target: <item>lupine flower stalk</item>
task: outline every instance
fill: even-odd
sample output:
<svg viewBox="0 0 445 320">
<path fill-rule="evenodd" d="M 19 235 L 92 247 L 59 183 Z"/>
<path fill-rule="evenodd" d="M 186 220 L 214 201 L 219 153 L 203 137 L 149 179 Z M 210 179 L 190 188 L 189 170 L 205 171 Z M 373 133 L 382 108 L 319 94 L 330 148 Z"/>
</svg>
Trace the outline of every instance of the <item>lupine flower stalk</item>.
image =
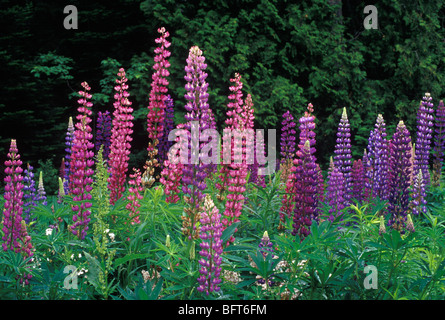
<svg viewBox="0 0 445 320">
<path fill-rule="evenodd" d="M 80 239 L 84 239 L 89 228 L 88 226 L 90 219 L 89 217 L 91 213 L 90 209 L 92 205 L 91 198 L 91 194 L 93 179 L 92 180 L 94 162 L 93 157 L 95 153 L 91 150 L 94 148 L 92 130 L 90 126 L 91 119 L 90 117 L 92 113 L 91 108 L 93 104 L 89 101 L 92 96 L 89 92 L 91 88 L 85 81 L 81 84 L 84 90 L 78 92 L 81 97 L 78 101 L 78 115 L 76 116 L 77 122 L 75 127 L 70 166 L 72 173 L 70 177 L 70 191 L 74 195 L 73 200 L 75 204 L 71 207 L 74 212 L 73 219 L 73 224 L 69 226 L 71 232 Z"/>
<path fill-rule="evenodd" d="M 182 190 L 184 193 L 184 199 L 188 206 L 184 210 L 186 214 L 183 217 L 183 233 L 190 239 L 197 239 L 199 234 L 199 228 L 197 224 L 199 220 L 199 214 L 205 196 L 203 192 L 207 186 L 205 181 L 208 172 L 206 169 L 207 165 L 202 162 L 199 156 L 202 148 L 206 146 L 206 142 L 199 142 L 203 131 L 210 128 L 208 108 L 208 94 L 207 92 L 208 84 L 206 80 L 208 74 L 205 71 L 207 65 L 201 50 L 196 45 L 190 48 L 185 69 L 186 74 L 184 78 L 187 82 L 185 86 L 186 91 L 185 98 L 187 101 L 185 108 L 187 112 L 185 116 L 186 122 L 184 127 L 189 133 L 187 163 L 184 163 L 182 181 Z"/>
<path fill-rule="evenodd" d="M 111 126 L 112 122 L 111 116 L 108 110 L 104 112 L 99 111 L 98 113 L 96 129 L 96 140 L 95 142 L 96 154 L 99 150 L 102 144 L 104 146 L 103 151 L 103 155 L 104 159 L 108 159 L 110 151 Z"/>
<path fill-rule="evenodd" d="M 352 195 L 352 178 L 351 173 L 352 167 L 351 143 L 351 139 L 350 126 L 346 111 L 346 108 L 343 108 L 343 112 L 338 127 L 337 138 L 334 153 L 335 153 L 334 160 L 334 164 L 337 169 L 342 173 L 345 181 L 345 191 L 344 198 L 346 206 L 350 204 L 350 200 Z"/>
<path fill-rule="evenodd" d="M 167 50 L 171 44 L 167 39 L 169 37 L 169 33 L 163 26 L 157 30 L 160 35 L 161 36 L 154 41 L 159 45 L 154 51 L 155 55 L 153 68 L 154 72 L 152 76 L 151 91 L 149 97 L 149 101 L 147 119 L 147 125 L 148 137 L 150 141 L 147 149 L 148 153 L 148 159 L 144 167 L 145 171 L 143 174 L 143 185 L 147 188 L 151 187 L 155 180 L 155 170 L 159 165 L 157 157 L 159 140 L 164 133 L 164 126 L 165 112 L 168 88 L 167 87 L 169 83 L 167 78 L 170 74 L 168 70 L 170 63 L 167 58 L 172 54 Z"/>
<path fill-rule="evenodd" d="M 65 139 L 65 143 L 66 147 L 65 149 L 66 155 L 64 159 L 65 159 L 65 173 L 64 177 L 65 181 L 64 185 L 65 189 L 65 194 L 70 194 L 70 191 L 69 184 L 71 180 L 70 176 L 72 175 L 72 170 L 70 166 L 71 162 L 71 157 L 74 135 L 74 131 L 75 129 L 73 123 L 72 117 L 69 117 L 68 126 Z"/>
<path fill-rule="evenodd" d="M 416 144 L 414 164 L 414 173 L 417 174 L 419 170 L 421 170 L 424 183 L 427 187 L 430 183 L 429 162 L 431 145 L 433 126 L 433 114 L 434 110 L 433 107 L 432 98 L 429 93 L 425 93 L 419 108 L 417 115 L 417 129 Z"/>
<path fill-rule="evenodd" d="M 414 178 L 414 180 L 411 186 L 411 198 L 410 207 L 412 214 L 417 216 L 421 213 L 426 213 L 427 209 L 426 204 L 427 204 L 426 197 L 426 193 L 425 182 L 424 182 L 422 170 L 419 170 L 417 174 Z"/>
<path fill-rule="evenodd" d="M 24 170 L 23 187 L 23 202 L 24 202 L 23 206 L 24 210 L 23 212 L 26 223 L 29 224 L 32 220 L 32 214 L 33 208 L 37 206 L 36 199 L 36 194 L 37 190 L 36 190 L 34 177 L 33 168 L 30 164 L 27 164 L 27 168 Z"/>
<path fill-rule="evenodd" d="M 345 185 L 345 181 L 343 173 L 336 167 L 335 163 L 331 156 L 330 161 L 330 165 L 328 175 L 328 185 L 327 189 L 326 198 L 330 207 L 329 212 L 330 215 L 328 219 L 332 221 L 341 214 L 341 210 L 345 209 L 345 192 L 346 194 Z"/>
<path fill-rule="evenodd" d="M 223 251 L 223 246 L 221 238 L 223 229 L 223 226 L 221 222 L 221 215 L 209 195 L 207 195 L 203 206 L 204 210 L 201 214 L 200 222 L 202 226 L 200 233 L 200 237 L 203 241 L 199 244 L 201 249 L 199 253 L 202 258 L 198 261 L 201 266 L 199 270 L 200 274 L 197 280 L 200 285 L 197 290 L 201 292 L 205 292 L 207 295 L 211 292 L 220 290 L 219 285 L 221 281 L 220 275 L 221 271 L 221 255 Z"/>
<path fill-rule="evenodd" d="M 114 205 L 117 200 L 121 197 L 125 189 L 126 174 L 128 170 L 128 164 L 131 146 L 132 136 L 133 131 L 132 129 L 133 125 L 132 121 L 133 119 L 131 103 L 128 98 L 129 98 L 127 79 L 125 75 L 125 71 L 122 67 L 117 74 L 119 78 L 115 80 L 117 84 L 114 88 L 116 92 L 114 96 L 115 101 L 113 105 L 115 109 L 113 113 L 111 143 L 109 158 L 108 162 L 109 166 L 110 177 L 108 177 L 110 194 L 110 204 Z"/>
<path fill-rule="evenodd" d="M 5 173 L 6 177 L 4 179 L 5 185 L 3 218 L 2 222 L 3 240 L 2 246 L 4 251 L 11 250 L 17 253 L 22 253 L 24 258 L 31 257 L 33 254 L 33 247 L 31 242 L 31 238 L 26 231 L 26 222 L 22 219 L 23 207 L 23 175 L 22 177 L 23 170 L 21 167 L 22 163 L 15 139 L 14 138 L 11 142 L 7 160 L 5 162 Z M 29 277 L 25 275 L 26 283 Z"/>
<path fill-rule="evenodd" d="M 283 115 L 283 119 L 282 123 L 280 143 L 281 149 L 280 153 L 281 157 L 280 163 L 282 164 L 295 157 L 296 147 L 296 129 L 295 131 L 296 123 L 294 122 L 294 118 L 288 109 Z"/>
<path fill-rule="evenodd" d="M 131 224 L 140 223 L 139 215 L 140 213 L 139 209 L 141 205 L 140 202 L 143 198 L 144 189 L 141 182 L 141 173 L 139 169 L 133 168 L 133 174 L 130 174 L 129 187 L 129 194 L 127 198 L 128 203 L 126 205 L 126 209 L 130 211 L 130 216 L 132 220 Z"/>
<path fill-rule="evenodd" d="M 388 213 L 390 214 L 389 225 L 400 232 L 404 232 L 409 206 L 409 193 L 411 169 L 410 164 L 411 150 L 410 145 L 411 139 L 410 134 L 403 121 L 400 121 L 392 138 L 391 143 L 389 165 L 389 180 Z"/>
<path fill-rule="evenodd" d="M 440 183 L 442 171 L 442 162 L 444 161 L 445 147 L 445 107 L 443 101 L 444 100 L 440 100 L 439 104 L 436 110 L 435 126 L 434 147 L 433 173 L 432 180 L 432 184 L 435 186 L 440 186 Z"/>
<path fill-rule="evenodd" d="M 367 173 L 368 187 L 372 192 L 373 197 L 379 196 L 378 197 L 383 200 L 387 200 L 388 194 L 388 176 L 389 148 L 386 131 L 386 125 L 384 121 L 383 116 L 379 114 L 373 131 L 371 131 L 369 140 L 368 141 L 368 167 Z"/>
<path fill-rule="evenodd" d="M 39 179 L 37 191 L 36 198 L 35 200 L 42 203 L 43 205 L 47 205 L 47 199 L 46 194 L 43 183 L 43 173 L 41 170 L 39 174 Z"/>
<path fill-rule="evenodd" d="M 233 135 L 234 141 L 241 138 L 238 134 L 246 133 L 249 129 L 253 131 L 249 118 L 242 117 L 248 113 L 243 113 L 242 86 L 241 77 L 237 72 L 234 78 L 229 80 L 235 84 L 229 87 L 230 92 L 226 123 L 226 127 L 223 134 L 224 145 L 231 144 L 231 148 L 227 149 L 223 147 L 223 155 L 224 159 L 231 158 L 230 164 L 222 166 L 221 174 L 226 177 L 224 179 L 228 191 L 226 205 L 222 222 L 225 228 L 238 221 L 241 214 L 241 210 L 245 199 L 243 194 L 246 189 L 247 175 L 248 169 L 247 162 L 247 155 L 244 153 L 246 149 L 246 143 L 242 146 L 241 150 L 234 150 L 235 143 L 232 140 L 228 141 L 227 138 L 231 139 Z M 235 238 L 232 235 L 228 242 L 233 242 Z"/>
</svg>

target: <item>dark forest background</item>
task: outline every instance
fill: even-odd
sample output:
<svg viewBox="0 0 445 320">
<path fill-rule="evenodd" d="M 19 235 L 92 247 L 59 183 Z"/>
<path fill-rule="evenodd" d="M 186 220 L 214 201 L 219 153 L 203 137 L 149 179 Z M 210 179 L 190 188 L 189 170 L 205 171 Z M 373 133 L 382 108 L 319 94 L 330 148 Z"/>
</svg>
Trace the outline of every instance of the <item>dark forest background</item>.
<svg viewBox="0 0 445 320">
<path fill-rule="evenodd" d="M 0 0 L 0 148 L 1 174 L 11 139 L 16 139 L 22 160 L 45 172 L 45 182 L 48 193 L 56 191 L 58 168 L 65 153 L 64 139 L 69 116 L 76 116 L 77 94 L 81 82 L 87 81 L 92 88 L 94 121 L 98 111 L 113 110 L 113 83 L 119 68 L 124 67 L 127 72 L 135 118 L 134 137 L 130 167 L 143 167 L 148 141 L 145 126 L 157 29 L 163 25 L 171 33 L 171 69 L 169 92 L 175 101 L 176 121 L 183 121 L 184 105 L 184 68 L 189 48 L 198 44 L 206 57 L 211 107 L 216 114 L 220 130 L 224 121 L 231 77 L 236 72 L 242 74 L 245 92 L 252 93 L 257 128 L 279 128 L 283 113 L 289 109 L 297 120 L 302 115 L 309 101 L 314 105 L 317 119 L 317 155 L 324 169 L 334 149 L 337 127 L 344 106 L 347 110 L 352 129 L 353 157 L 361 157 L 371 130 L 379 113 L 383 114 L 391 136 L 399 120 L 404 120 L 413 136 L 418 105 L 425 92 L 431 92 L 435 106 L 444 95 L 445 62 L 444 1 L 381 1 L 374 3 L 335 0 L 325 1 L 266 0 L 164 1 L 117 0 L 109 1 L 71 1 L 52 0 L 38 1 Z M 362 24 L 366 16 L 362 9 L 370 3 L 378 8 L 378 30 L 366 30 Z M 66 5 L 75 5 L 78 10 L 78 30 L 66 30 L 62 24 L 66 16 L 63 12 Z"/>
</svg>

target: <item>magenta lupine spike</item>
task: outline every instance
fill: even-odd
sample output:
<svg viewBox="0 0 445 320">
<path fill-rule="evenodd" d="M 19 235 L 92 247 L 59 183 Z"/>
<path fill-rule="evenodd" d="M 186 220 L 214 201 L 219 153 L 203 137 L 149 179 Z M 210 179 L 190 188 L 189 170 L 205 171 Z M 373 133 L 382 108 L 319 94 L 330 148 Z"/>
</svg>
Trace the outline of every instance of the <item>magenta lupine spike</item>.
<svg viewBox="0 0 445 320">
<path fill-rule="evenodd" d="M 442 162 L 444 161 L 445 145 L 445 107 L 443 101 L 444 100 L 440 100 L 439 104 L 436 110 L 435 126 L 434 147 L 433 173 L 432 181 L 434 186 L 440 186 L 441 175 L 442 171 Z"/>
<path fill-rule="evenodd" d="M 433 112 L 434 112 L 432 100 L 430 93 L 426 93 L 422 100 L 419 107 L 417 115 L 417 129 L 416 144 L 414 166 L 414 172 L 417 176 L 419 170 L 422 170 L 423 181 L 426 187 L 430 184 L 429 162 L 431 145 L 433 126 Z"/>
<path fill-rule="evenodd" d="M 410 134 L 403 121 L 400 121 L 392 138 L 391 142 L 389 168 L 390 181 L 388 201 L 388 212 L 390 215 L 389 224 L 395 229 L 404 232 L 406 220 L 409 208 L 409 193 L 411 169 L 410 166 L 411 149 L 410 145 L 411 139 Z"/>
<path fill-rule="evenodd" d="M 352 199 L 354 199 L 361 203 L 364 201 L 365 197 L 365 173 L 363 164 L 362 159 L 358 159 L 353 161 L 352 172 L 351 171 L 352 179 Z"/>
<path fill-rule="evenodd" d="M 201 249 L 199 252 L 201 258 L 198 263 L 202 266 L 199 268 L 200 276 L 197 280 L 200 285 L 197 290 L 201 292 L 205 292 L 207 295 L 211 292 L 220 290 L 219 285 L 221 281 L 220 275 L 221 271 L 221 255 L 223 251 L 223 244 L 221 239 L 223 228 L 221 221 L 221 215 L 209 195 L 207 195 L 204 202 L 204 210 L 201 214 L 200 222 L 202 226 L 201 225 L 200 237 L 202 241 L 200 244 Z"/>
<path fill-rule="evenodd" d="M 101 145 L 103 145 L 103 156 L 106 161 L 109 156 L 110 149 L 111 127 L 112 122 L 110 113 L 108 110 L 104 112 L 98 111 L 96 130 L 96 140 L 95 142 L 96 154 L 99 150 Z"/>
<path fill-rule="evenodd" d="M 128 170 L 128 164 L 131 146 L 132 137 L 133 117 L 132 113 L 133 111 L 129 97 L 127 80 L 124 69 L 120 67 L 118 74 L 119 79 L 115 79 L 117 84 L 114 88 L 116 92 L 114 96 L 115 101 L 113 105 L 115 109 L 113 113 L 111 143 L 109 158 L 108 162 L 109 166 L 110 177 L 108 179 L 108 187 L 110 191 L 110 204 L 114 205 L 119 198 L 123 195 L 125 188 L 126 174 Z"/>
<path fill-rule="evenodd" d="M 156 148 L 158 141 L 163 134 L 164 130 L 164 122 L 166 102 L 168 89 L 167 87 L 169 83 L 167 78 L 170 74 L 168 70 L 170 64 L 167 58 L 172 54 L 167 50 L 171 44 L 167 39 L 169 37 L 169 33 L 164 27 L 157 29 L 161 36 L 154 41 L 159 45 L 154 51 L 155 55 L 153 68 L 155 71 L 152 76 L 151 90 L 149 100 L 147 119 L 147 126 L 148 136 L 152 141 L 148 148 L 148 152 Z"/>
<path fill-rule="evenodd" d="M 210 121 L 207 89 L 208 85 L 206 79 L 208 75 L 205 71 L 207 65 L 201 50 L 196 45 L 190 48 L 185 69 L 186 74 L 184 78 L 187 82 L 185 86 L 186 90 L 185 98 L 187 101 L 185 108 L 187 112 L 185 116 L 186 122 L 184 127 L 190 134 L 188 142 L 188 158 L 182 170 L 182 190 L 184 194 L 184 199 L 188 206 L 185 210 L 186 214 L 183 225 L 184 234 L 190 239 L 197 239 L 199 231 L 196 227 L 199 220 L 199 212 L 203 202 L 204 196 L 203 191 L 207 188 L 206 180 L 208 173 L 208 164 L 204 164 L 201 160 L 199 155 L 202 149 L 209 143 L 201 141 L 203 131 L 210 128 Z"/>
<path fill-rule="evenodd" d="M 311 150 L 310 140 L 306 140 L 305 144 L 297 152 L 298 158 L 294 160 L 295 172 L 295 202 L 293 220 L 293 229 L 292 234 L 300 236 L 301 241 L 310 234 L 310 227 L 313 220 L 318 218 L 317 215 L 317 182 L 316 175 L 317 177 L 315 158 Z"/>
<path fill-rule="evenodd" d="M 331 156 L 330 161 L 330 165 L 328 175 L 328 183 L 326 195 L 326 199 L 330 207 L 329 212 L 330 215 L 328 219 L 332 221 L 341 214 L 341 210 L 345 208 L 346 203 L 345 202 L 345 180 L 342 172 L 336 167 L 335 163 Z"/>
<path fill-rule="evenodd" d="M 126 209 L 130 211 L 130 216 L 132 219 L 131 224 L 140 223 L 139 215 L 140 213 L 139 209 L 141 205 L 140 202 L 143 198 L 144 189 L 141 182 L 141 173 L 139 169 L 133 168 L 133 174 L 130 174 L 129 186 L 128 191 L 129 189 L 129 195 L 127 196 L 127 200 Z"/>
<path fill-rule="evenodd" d="M 351 143 L 351 139 L 350 126 L 346 111 L 346 108 L 343 108 L 343 112 L 339 123 L 335 148 L 334 164 L 337 169 L 342 172 L 345 182 L 345 191 L 344 198 L 346 206 L 350 205 L 350 201 L 352 194 L 352 178 L 351 174 L 352 166 Z"/>
<path fill-rule="evenodd" d="M 281 138 L 280 142 L 281 150 L 280 152 L 281 158 L 280 164 L 284 163 L 291 158 L 291 160 L 295 157 L 296 147 L 296 129 L 295 131 L 296 124 L 292 115 L 289 110 L 283 114 L 283 118 L 281 132 Z"/>
<path fill-rule="evenodd" d="M 65 179 L 64 186 L 64 187 L 65 194 L 70 194 L 70 183 L 71 179 L 70 177 L 72 174 L 72 168 L 70 167 L 71 161 L 71 157 L 74 135 L 74 131 L 75 129 L 73 123 L 72 117 L 69 117 L 68 126 L 65 139 L 65 146 L 66 144 L 65 153 L 66 151 L 65 160 L 65 173 L 63 178 Z"/>
<path fill-rule="evenodd" d="M 22 163 L 15 139 L 12 138 L 8 155 L 8 160 L 5 161 L 5 173 L 6 177 L 4 178 L 5 186 L 4 201 L 5 199 L 3 214 L 2 228 L 3 234 L 2 240 L 3 240 L 2 246 L 4 251 L 11 250 L 17 253 L 22 253 L 24 258 L 31 257 L 33 254 L 33 249 L 30 236 L 26 233 L 26 222 L 22 219 L 23 207 L 23 178 L 22 174 L 23 170 L 21 167 Z"/>
<path fill-rule="evenodd" d="M 74 212 L 73 219 L 73 224 L 69 226 L 70 231 L 80 239 L 84 239 L 89 228 L 88 226 L 90 219 L 89 217 L 91 213 L 90 209 L 92 205 L 91 198 L 91 194 L 93 179 L 92 180 L 94 162 L 93 158 L 94 154 L 93 150 L 94 146 L 92 142 L 93 137 L 90 125 L 92 121 L 90 117 L 92 113 L 91 108 L 94 105 L 89 100 L 93 97 L 89 92 L 91 89 L 87 83 L 83 81 L 82 86 L 85 91 L 78 91 L 81 97 L 78 101 L 78 115 L 76 116 L 77 122 L 75 127 L 70 166 L 72 169 L 72 174 L 70 177 L 70 189 L 73 196 L 74 205 L 71 207 Z"/>
<path fill-rule="evenodd" d="M 238 221 L 244 201 L 244 193 L 246 189 L 246 183 L 248 168 L 246 161 L 246 155 L 242 152 L 235 152 L 234 142 L 225 139 L 234 137 L 234 141 L 241 139 L 237 134 L 254 129 L 247 126 L 251 124 L 248 118 L 243 118 L 242 84 L 240 75 L 236 73 L 234 78 L 229 80 L 235 84 L 229 87 L 230 92 L 229 99 L 227 115 L 226 123 L 227 127 L 225 128 L 223 137 L 224 143 L 230 143 L 232 147 L 228 150 L 223 147 L 223 156 L 225 160 L 227 156 L 231 159 L 229 166 L 222 165 L 221 174 L 226 176 L 226 180 L 228 193 L 224 215 L 222 222 L 225 228 Z M 235 240 L 234 236 L 230 236 L 229 243 Z M 246 144 L 241 148 L 245 150 Z"/>
<path fill-rule="evenodd" d="M 386 126 L 382 115 L 379 113 L 374 130 L 371 131 L 369 140 L 368 141 L 368 166 L 367 175 L 369 186 L 368 186 L 372 191 L 373 198 L 377 196 L 382 200 L 387 200 L 388 194 L 388 172 L 389 148 L 386 131 Z"/>
</svg>

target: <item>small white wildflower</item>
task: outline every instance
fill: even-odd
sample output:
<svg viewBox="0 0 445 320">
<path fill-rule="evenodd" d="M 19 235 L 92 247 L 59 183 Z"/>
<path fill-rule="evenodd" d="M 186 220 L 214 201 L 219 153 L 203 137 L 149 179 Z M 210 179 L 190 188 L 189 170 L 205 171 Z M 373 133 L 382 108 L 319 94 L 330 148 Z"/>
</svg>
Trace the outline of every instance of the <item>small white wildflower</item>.
<svg viewBox="0 0 445 320">
<path fill-rule="evenodd" d="M 111 242 L 114 242 L 115 238 L 115 234 L 113 233 L 109 233 L 108 235 L 110 238 Z"/>
<path fill-rule="evenodd" d="M 105 232 L 103 233 L 107 233 L 108 234 L 110 230 L 111 229 L 107 229 L 103 231 Z"/>
<path fill-rule="evenodd" d="M 47 236 L 52 234 L 52 230 L 54 229 L 50 228 L 47 228 L 46 230 L 46 234 Z"/>
</svg>

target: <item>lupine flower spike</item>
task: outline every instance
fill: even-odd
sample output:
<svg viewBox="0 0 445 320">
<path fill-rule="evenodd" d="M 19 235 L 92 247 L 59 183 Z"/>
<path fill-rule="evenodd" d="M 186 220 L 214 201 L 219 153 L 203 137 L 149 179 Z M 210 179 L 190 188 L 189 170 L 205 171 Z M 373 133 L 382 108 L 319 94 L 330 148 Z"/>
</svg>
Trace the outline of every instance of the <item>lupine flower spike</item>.
<svg viewBox="0 0 445 320">
<path fill-rule="evenodd" d="M 132 141 L 133 125 L 132 121 L 134 117 L 132 114 L 133 110 L 129 98 L 127 79 L 125 74 L 125 70 L 122 67 L 117 74 L 119 78 L 116 81 L 115 91 L 114 100 L 115 98 L 112 125 L 111 145 L 108 164 L 109 164 L 109 169 L 110 177 L 108 177 L 110 194 L 110 204 L 114 205 L 117 200 L 122 196 L 125 189 L 126 174 L 128 170 L 128 164 L 131 146 L 130 142 Z"/>
<path fill-rule="evenodd" d="M 143 198 L 144 189 L 141 183 L 141 174 L 139 169 L 133 168 L 133 174 L 130 174 L 129 189 L 129 194 L 127 197 L 127 202 L 126 209 L 130 211 L 130 216 L 132 219 L 131 224 L 140 223 L 139 213 L 140 215 L 139 207 L 141 206 L 140 202 Z"/>
<path fill-rule="evenodd" d="M 27 164 L 27 168 L 24 171 L 25 177 L 24 175 L 23 183 L 24 185 L 23 190 L 24 196 L 23 194 L 24 208 L 24 219 L 28 225 L 32 220 L 32 212 L 35 206 L 37 205 L 36 200 L 36 194 L 37 190 L 36 190 L 34 178 L 33 167 L 29 164 Z"/>
<path fill-rule="evenodd" d="M 331 156 L 330 161 L 330 165 L 328 175 L 328 184 L 326 196 L 328 202 L 330 207 L 329 212 L 329 220 L 332 221 L 338 216 L 345 207 L 345 180 L 343 174 L 335 165 L 335 163 Z"/>
<path fill-rule="evenodd" d="M 144 167 L 145 170 L 143 174 L 142 181 L 145 188 L 150 188 L 156 179 L 155 171 L 159 164 L 157 159 L 159 138 L 160 139 L 164 133 L 164 126 L 165 112 L 168 88 L 167 87 L 169 83 L 167 78 L 170 74 L 168 70 L 170 64 L 167 58 L 172 54 L 167 50 L 171 44 L 167 39 L 169 36 L 169 32 L 163 27 L 158 29 L 161 36 L 154 41 L 159 45 L 154 51 L 155 55 L 153 69 L 155 70 L 152 76 L 151 90 L 149 98 L 149 102 L 147 118 L 147 125 L 148 137 L 150 141 L 147 149 L 148 153 L 148 159 Z"/>
<path fill-rule="evenodd" d="M 108 110 L 104 112 L 99 111 L 98 113 L 96 131 L 96 140 L 95 142 L 96 154 L 99 150 L 101 145 L 105 146 L 103 147 L 103 155 L 104 159 L 108 159 L 109 154 L 110 150 L 111 126 L 112 118 Z"/>
<path fill-rule="evenodd" d="M 202 266 L 199 271 L 200 275 L 197 280 L 200 285 L 197 290 L 201 292 L 205 292 L 207 295 L 211 292 L 220 290 L 219 285 L 221 281 L 220 275 L 221 271 L 221 267 L 220 266 L 222 261 L 221 256 L 223 249 L 221 238 L 223 227 L 221 221 L 221 217 L 210 196 L 206 195 L 204 203 L 204 211 L 202 212 L 200 221 L 202 226 L 201 228 L 200 237 L 203 240 L 200 244 L 201 250 L 198 252 L 201 257 L 198 263 Z"/>
<path fill-rule="evenodd" d="M 436 110 L 435 128 L 434 145 L 434 150 L 433 171 L 432 184 L 435 186 L 440 186 L 441 175 L 442 169 L 442 162 L 444 161 L 445 147 L 445 107 L 443 101 L 444 100 L 440 100 L 439 104 Z"/>
<path fill-rule="evenodd" d="M 72 174 L 70 177 L 70 189 L 73 195 L 74 204 L 71 209 L 74 211 L 73 220 L 73 224 L 69 227 L 72 233 L 80 239 L 84 239 L 89 228 L 88 226 L 90 219 L 89 217 L 91 213 L 90 209 L 92 205 L 91 198 L 91 194 L 93 179 L 92 180 L 94 162 L 93 157 L 95 153 L 91 150 L 94 148 L 92 130 L 90 126 L 91 119 L 90 117 L 92 113 L 91 108 L 93 104 L 89 100 L 93 97 L 89 92 L 91 88 L 85 81 L 82 84 L 84 91 L 78 92 L 81 97 L 78 101 L 79 105 L 78 109 L 77 122 L 75 127 L 70 166 L 72 169 Z"/>
</svg>

